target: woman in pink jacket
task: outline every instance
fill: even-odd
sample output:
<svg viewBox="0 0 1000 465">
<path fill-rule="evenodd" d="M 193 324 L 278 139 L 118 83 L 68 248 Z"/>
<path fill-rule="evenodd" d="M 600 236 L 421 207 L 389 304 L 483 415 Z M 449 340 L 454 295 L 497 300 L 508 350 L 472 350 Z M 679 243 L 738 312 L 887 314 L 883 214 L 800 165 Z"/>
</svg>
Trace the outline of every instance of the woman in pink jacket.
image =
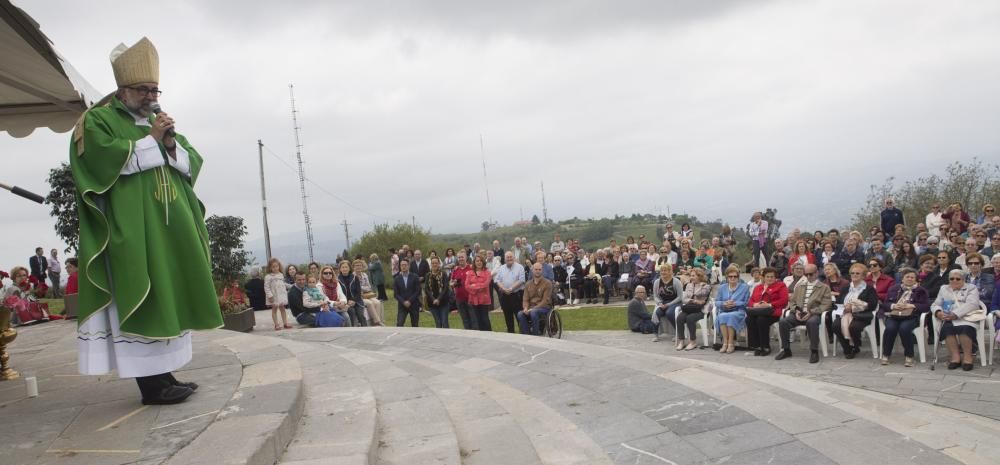
<svg viewBox="0 0 1000 465">
<path fill-rule="evenodd" d="M 481 255 L 474 256 L 472 268 L 465 275 L 465 288 L 468 293 L 468 305 L 473 309 L 470 313 L 470 322 L 473 329 L 477 329 L 481 331 L 492 331 L 489 315 L 491 301 L 490 294 L 490 285 L 492 282 L 492 275 L 485 265 L 485 262 Z"/>
</svg>

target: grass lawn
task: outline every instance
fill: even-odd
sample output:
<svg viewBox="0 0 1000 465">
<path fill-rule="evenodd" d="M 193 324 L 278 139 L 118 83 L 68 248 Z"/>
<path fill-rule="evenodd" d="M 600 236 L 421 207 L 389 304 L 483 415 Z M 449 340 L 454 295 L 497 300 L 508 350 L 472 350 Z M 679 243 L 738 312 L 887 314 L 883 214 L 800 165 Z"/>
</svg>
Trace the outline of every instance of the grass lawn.
<svg viewBox="0 0 1000 465">
<path fill-rule="evenodd" d="M 599 306 L 568 309 L 559 309 L 565 330 L 623 330 L 627 329 L 626 307 Z M 387 326 L 394 326 L 396 322 L 397 304 L 391 293 L 388 289 L 389 300 L 384 303 L 384 315 Z M 494 331 L 502 332 L 506 331 L 506 325 L 502 311 L 498 310 L 490 313 L 491 326 Z M 420 312 L 419 327 L 434 327 L 434 320 L 430 313 Z M 456 310 L 450 314 L 449 323 L 450 328 L 462 328 L 461 319 Z M 518 329 L 515 322 L 515 331 Z M 407 325 L 411 324 L 407 319 Z"/>
<path fill-rule="evenodd" d="M 62 314 L 65 306 L 62 298 L 57 299 L 41 299 L 41 302 L 44 302 L 48 304 L 48 309 L 51 314 Z"/>
</svg>

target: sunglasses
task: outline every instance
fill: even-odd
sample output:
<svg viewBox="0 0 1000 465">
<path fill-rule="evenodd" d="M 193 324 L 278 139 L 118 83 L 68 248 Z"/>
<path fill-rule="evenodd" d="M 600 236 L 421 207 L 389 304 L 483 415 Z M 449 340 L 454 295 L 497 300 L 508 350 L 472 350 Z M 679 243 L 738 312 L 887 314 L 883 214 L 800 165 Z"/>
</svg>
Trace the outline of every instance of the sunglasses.
<svg viewBox="0 0 1000 465">
<path fill-rule="evenodd" d="M 727 278 L 734 278 L 738 279 L 740 277 L 737 275 L 728 275 Z"/>
<path fill-rule="evenodd" d="M 963 281 L 963 279 L 959 278 L 949 278 L 949 281 Z"/>
<path fill-rule="evenodd" d="M 323 272 L 322 271 L 322 275 L 331 275 L 334 273 L 327 271 Z"/>
</svg>

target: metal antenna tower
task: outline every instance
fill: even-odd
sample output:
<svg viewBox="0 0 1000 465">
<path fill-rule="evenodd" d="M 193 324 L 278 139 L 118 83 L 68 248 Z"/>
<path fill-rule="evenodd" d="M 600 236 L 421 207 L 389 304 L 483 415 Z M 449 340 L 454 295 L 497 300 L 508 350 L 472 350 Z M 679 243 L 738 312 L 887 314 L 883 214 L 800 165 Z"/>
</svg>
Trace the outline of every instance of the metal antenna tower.
<svg viewBox="0 0 1000 465">
<path fill-rule="evenodd" d="M 488 205 L 489 221 L 491 228 L 493 224 L 492 209 L 489 191 L 488 186 L 488 180 L 485 157 L 484 139 L 481 133 L 480 136 L 481 156 L 482 160 L 484 177 L 484 184 L 486 193 L 486 197 Z"/>
<path fill-rule="evenodd" d="M 289 88 L 295 137 L 296 151 L 300 189 L 302 199 L 304 223 L 305 223 L 309 260 L 310 262 L 314 261 L 314 238 L 307 206 L 307 197 L 301 150 L 302 145 L 300 141 L 300 127 L 297 121 L 297 113 L 294 96 L 293 85 L 289 83 Z"/>
<path fill-rule="evenodd" d="M 547 224 L 548 222 L 547 208 L 546 205 L 544 187 L 544 181 L 541 181 L 541 189 L 543 209 L 543 224 Z"/>
</svg>

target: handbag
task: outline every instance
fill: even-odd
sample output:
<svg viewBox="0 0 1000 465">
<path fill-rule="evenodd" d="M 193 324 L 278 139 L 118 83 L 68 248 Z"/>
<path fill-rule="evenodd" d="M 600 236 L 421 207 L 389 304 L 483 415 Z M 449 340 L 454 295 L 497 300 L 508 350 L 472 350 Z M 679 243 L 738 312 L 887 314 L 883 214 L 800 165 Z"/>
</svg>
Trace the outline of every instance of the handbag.
<svg viewBox="0 0 1000 465">
<path fill-rule="evenodd" d="M 374 292 L 366 292 L 362 293 L 362 298 L 365 299 L 372 299 L 376 297 L 378 295 Z"/>
<path fill-rule="evenodd" d="M 702 313 L 703 304 L 687 303 L 681 306 L 681 310 L 685 313 Z"/>
<path fill-rule="evenodd" d="M 345 320 L 340 314 L 334 311 L 325 311 L 327 312 L 320 311 L 315 314 L 315 327 L 340 327 L 344 326 Z"/>
</svg>

